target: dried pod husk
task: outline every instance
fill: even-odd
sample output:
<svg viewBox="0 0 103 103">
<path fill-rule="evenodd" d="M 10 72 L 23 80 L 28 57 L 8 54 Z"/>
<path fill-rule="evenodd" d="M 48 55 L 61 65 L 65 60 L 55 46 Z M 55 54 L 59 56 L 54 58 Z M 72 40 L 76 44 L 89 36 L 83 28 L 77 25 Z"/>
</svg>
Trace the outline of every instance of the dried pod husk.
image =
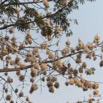
<svg viewBox="0 0 103 103">
<path fill-rule="evenodd" d="M 13 79 L 10 77 L 7 78 L 7 83 L 13 83 Z"/>
<path fill-rule="evenodd" d="M 53 82 L 57 81 L 57 77 L 53 76 L 52 79 Z"/>
<path fill-rule="evenodd" d="M 60 85 L 59 82 L 55 82 L 54 87 L 58 89 Z"/>
<path fill-rule="evenodd" d="M 90 50 L 92 50 L 94 48 L 93 43 L 88 43 L 88 45 L 87 45 Z"/>
<path fill-rule="evenodd" d="M 32 84 L 31 88 L 30 89 L 30 90 L 31 95 L 34 91 L 38 89 L 38 88 L 37 84 Z"/>
<path fill-rule="evenodd" d="M 83 62 L 82 65 L 83 68 L 86 68 L 87 67 L 87 63 L 85 62 Z"/>
<path fill-rule="evenodd" d="M 35 79 L 34 81 L 34 78 L 30 78 L 30 82 L 33 83 L 34 83 Z"/>
<path fill-rule="evenodd" d="M 17 87 L 14 91 L 15 91 L 16 94 L 18 91 Z"/>
<path fill-rule="evenodd" d="M 26 96 L 26 101 L 30 101 L 28 96 L 27 98 Z"/>
<path fill-rule="evenodd" d="M 31 70 L 31 76 L 33 77 L 37 76 L 37 70 L 32 67 Z"/>
<path fill-rule="evenodd" d="M 82 101 L 77 101 L 77 103 L 82 103 Z"/>
<path fill-rule="evenodd" d="M 40 66 L 41 69 L 43 70 L 47 69 L 47 64 L 46 63 L 42 63 Z"/>
<path fill-rule="evenodd" d="M 92 98 L 91 97 L 88 101 L 89 103 L 93 103 L 94 99 Z"/>
<path fill-rule="evenodd" d="M 5 37 L 5 41 L 8 41 L 10 37 L 7 35 Z"/>
<path fill-rule="evenodd" d="M 49 8 L 49 4 L 48 0 L 43 0 L 43 3 L 46 8 Z"/>
<path fill-rule="evenodd" d="M 14 103 L 13 99 L 12 101 L 11 99 L 10 103 Z"/>
<path fill-rule="evenodd" d="M 24 95 L 25 94 L 21 91 L 19 94 L 19 97 L 23 97 Z"/>
<path fill-rule="evenodd" d="M 83 73 L 83 67 L 79 67 L 79 73 Z"/>
<path fill-rule="evenodd" d="M 8 101 L 12 100 L 11 99 L 11 95 L 9 95 L 11 94 L 7 95 L 5 99 Z"/>
<path fill-rule="evenodd" d="M 76 58 L 76 63 L 78 63 L 78 64 L 82 62 L 81 58 Z"/>
<path fill-rule="evenodd" d="M 24 81 L 25 77 L 24 75 L 19 75 L 19 79 L 20 81 Z"/>
<path fill-rule="evenodd" d="M 67 87 L 69 85 L 69 81 L 66 81 L 65 84 Z"/>
<path fill-rule="evenodd" d="M 73 72 L 74 76 L 77 76 L 78 72 L 78 70 L 74 69 Z"/>
<path fill-rule="evenodd" d="M 49 88 L 49 92 L 54 93 L 54 89 L 53 86 L 50 86 Z"/>
<path fill-rule="evenodd" d="M 8 89 L 6 87 L 5 89 L 5 93 L 8 93 Z"/>
<path fill-rule="evenodd" d="M 26 65 L 24 64 L 20 64 L 20 69 L 22 70 L 26 68 Z"/>
<path fill-rule="evenodd" d="M 67 2 L 67 0 L 61 0 L 61 3 L 59 3 L 63 6 L 66 6 Z"/>
<path fill-rule="evenodd" d="M 99 91 L 100 90 L 96 89 L 93 91 L 93 95 L 98 95 L 99 93 Z"/>
<path fill-rule="evenodd" d="M 32 50 L 33 55 L 37 54 L 39 50 L 37 47 Z"/>
<path fill-rule="evenodd" d="M 72 77 L 70 80 L 69 78 L 69 83 L 70 85 L 74 85 L 74 79 Z"/>
<path fill-rule="evenodd" d="M 14 33 L 14 28 L 12 26 L 9 30 L 9 33 L 12 34 Z"/>
<path fill-rule="evenodd" d="M 93 83 L 92 86 L 93 89 L 98 89 L 99 88 L 99 84 L 97 83 Z"/>
<path fill-rule="evenodd" d="M 62 59 L 58 59 L 55 63 L 55 64 L 58 68 L 62 68 L 63 64 L 64 63 L 60 60 Z"/>
<path fill-rule="evenodd" d="M 61 52 L 62 56 L 66 56 L 69 52 L 69 49 L 68 48 L 64 48 Z"/>
<path fill-rule="evenodd" d="M 84 52 L 88 53 L 90 50 L 87 45 L 85 46 L 84 47 Z"/>
<path fill-rule="evenodd" d="M 39 69 L 39 63 L 37 62 L 35 63 L 33 64 L 35 65 L 33 65 L 35 69 Z"/>
<path fill-rule="evenodd" d="M 51 51 L 48 55 L 49 60 L 50 59 L 54 59 L 55 57 L 53 53 L 52 55 Z"/>
<path fill-rule="evenodd" d="M 19 76 L 20 75 L 20 71 L 16 71 L 16 75 Z"/>
<path fill-rule="evenodd" d="M 47 43 L 43 43 L 40 45 L 41 49 L 47 49 L 48 46 Z"/>
<path fill-rule="evenodd" d="M 93 71 L 90 69 L 86 69 L 88 70 L 85 70 L 85 72 L 88 76 L 89 75 L 93 74 Z"/>
<path fill-rule="evenodd" d="M 70 44 L 71 44 L 69 40 L 67 40 L 65 44 L 68 46 L 70 46 Z"/>
<path fill-rule="evenodd" d="M 53 86 L 53 82 L 52 81 L 48 81 L 47 84 L 48 88 L 49 87 Z"/>
<path fill-rule="evenodd" d="M 103 65 L 103 60 L 101 60 L 99 64 L 101 68 Z"/>
</svg>

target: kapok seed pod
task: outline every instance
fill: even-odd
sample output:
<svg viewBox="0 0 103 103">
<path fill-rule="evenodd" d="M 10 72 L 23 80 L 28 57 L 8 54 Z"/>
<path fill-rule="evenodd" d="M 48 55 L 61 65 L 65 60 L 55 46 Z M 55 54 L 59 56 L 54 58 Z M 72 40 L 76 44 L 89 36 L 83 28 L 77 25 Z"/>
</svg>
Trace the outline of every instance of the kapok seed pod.
<svg viewBox="0 0 103 103">
<path fill-rule="evenodd" d="M 79 73 L 83 73 L 83 67 L 79 67 Z"/>
<path fill-rule="evenodd" d="M 35 90 L 35 85 L 33 83 L 30 89 L 30 93 L 32 94 Z"/>
<path fill-rule="evenodd" d="M 26 65 L 24 64 L 20 64 L 20 69 L 22 70 L 26 68 Z"/>
<path fill-rule="evenodd" d="M 93 103 L 93 99 L 92 98 L 88 100 L 89 103 Z"/>
<path fill-rule="evenodd" d="M 54 59 L 56 57 L 51 53 L 49 53 L 48 56 L 49 59 Z"/>
<path fill-rule="evenodd" d="M 6 42 L 7 41 L 8 41 L 10 37 L 7 35 L 5 37 Z"/>
<path fill-rule="evenodd" d="M 74 69 L 73 72 L 74 76 L 77 76 L 78 72 L 78 70 Z"/>
<path fill-rule="evenodd" d="M 43 0 L 43 3 L 46 8 L 49 8 L 49 4 L 48 0 Z"/>
<path fill-rule="evenodd" d="M 49 87 L 53 86 L 53 82 L 52 81 L 48 81 L 47 84 L 48 88 Z"/>
<path fill-rule="evenodd" d="M 24 81 L 25 77 L 24 75 L 19 75 L 19 79 L 20 81 Z"/>
<path fill-rule="evenodd" d="M 93 89 L 98 89 L 99 88 L 99 84 L 97 83 L 93 83 L 92 86 Z"/>
<path fill-rule="evenodd" d="M 12 101 L 11 99 L 10 103 L 14 103 L 13 99 Z"/>
<path fill-rule="evenodd" d="M 9 30 L 10 35 L 11 34 L 14 33 L 14 28 L 12 26 Z"/>
<path fill-rule="evenodd" d="M 83 68 L 86 68 L 87 67 L 87 63 L 85 62 L 83 62 L 82 65 Z"/>
<path fill-rule="evenodd" d="M 35 55 L 37 52 L 38 54 L 39 49 L 37 47 L 33 49 L 32 53 Z"/>
<path fill-rule="evenodd" d="M 103 65 L 103 60 L 101 60 L 99 64 L 101 68 Z"/>
<path fill-rule="evenodd" d="M 26 96 L 26 101 L 30 101 L 28 96 L 27 98 Z"/>
<path fill-rule="evenodd" d="M 40 66 L 41 69 L 44 70 L 47 68 L 47 64 L 46 63 L 42 63 Z"/>
<path fill-rule="evenodd" d="M 37 70 L 33 68 L 31 68 L 31 75 L 32 77 L 37 76 Z"/>
<path fill-rule="evenodd" d="M 28 40 L 27 38 L 28 43 L 31 45 L 33 41 L 32 40 L 30 37 Z"/>
<path fill-rule="evenodd" d="M 49 92 L 54 93 L 54 89 L 53 86 L 50 86 L 49 88 Z"/>
<path fill-rule="evenodd" d="M 42 76 L 41 81 L 45 82 L 45 78 L 43 77 Z"/>
<path fill-rule="evenodd" d="M 12 83 L 13 81 L 14 80 L 10 77 L 7 78 L 7 83 Z"/>
<path fill-rule="evenodd" d="M 60 85 L 59 82 L 55 82 L 54 87 L 58 89 Z"/>
<path fill-rule="evenodd" d="M 20 75 L 20 71 L 16 71 L 16 75 L 19 76 Z"/>
<path fill-rule="evenodd" d="M 66 81 L 65 84 L 67 87 L 69 85 L 69 81 Z"/>
<path fill-rule="evenodd" d="M 53 76 L 52 79 L 53 82 L 57 81 L 57 77 Z"/>
<path fill-rule="evenodd" d="M 5 93 L 8 93 L 8 89 L 6 87 L 5 89 Z"/>
<path fill-rule="evenodd" d="M 90 75 L 94 72 L 90 69 L 86 70 L 85 69 L 85 73 L 88 75 Z"/>
<path fill-rule="evenodd" d="M 69 40 L 68 41 L 67 40 L 65 44 L 68 46 L 70 46 L 70 44 L 71 44 Z"/>
<path fill-rule="evenodd" d="M 39 63 L 37 62 L 35 63 L 33 64 L 35 65 L 33 65 L 35 69 L 39 69 Z"/>
<path fill-rule="evenodd" d="M 29 38 L 33 37 L 32 36 L 32 35 L 29 31 L 27 34 L 28 39 Z"/>
<path fill-rule="evenodd" d="M 82 101 L 77 101 L 77 103 L 82 103 Z"/>
<path fill-rule="evenodd" d="M 35 79 L 34 81 L 34 78 L 30 78 L 30 82 L 33 83 L 34 83 Z"/>
<path fill-rule="evenodd" d="M 15 90 L 15 93 L 19 92 L 18 91 L 17 87 Z"/>
<path fill-rule="evenodd" d="M 97 89 L 93 91 L 93 95 L 98 95 L 99 93 L 99 89 L 98 91 Z"/>
<path fill-rule="evenodd" d="M 24 95 L 25 94 L 21 91 L 19 94 L 19 97 L 23 97 Z"/>
<path fill-rule="evenodd" d="M 5 99 L 8 101 L 12 100 L 11 99 L 11 95 L 7 95 Z"/>
<path fill-rule="evenodd" d="M 74 85 L 74 79 L 72 77 L 70 80 L 69 78 L 69 83 L 70 85 Z"/>
</svg>

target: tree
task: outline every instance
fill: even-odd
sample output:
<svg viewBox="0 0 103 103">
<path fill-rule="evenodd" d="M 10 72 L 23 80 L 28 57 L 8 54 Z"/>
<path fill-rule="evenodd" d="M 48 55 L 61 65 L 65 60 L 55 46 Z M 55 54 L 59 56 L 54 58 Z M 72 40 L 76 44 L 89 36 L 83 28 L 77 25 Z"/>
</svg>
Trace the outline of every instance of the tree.
<svg viewBox="0 0 103 103">
<path fill-rule="evenodd" d="M 16 102 L 31 103 L 28 96 L 25 94 L 25 90 L 26 86 L 30 81 L 30 86 L 27 91 L 32 94 L 34 92 L 39 88 L 42 88 L 42 82 L 46 83 L 49 92 L 54 94 L 55 89 L 59 88 L 60 84 L 57 77 L 61 76 L 67 80 L 64 81 L 66 86 L 74 85 L 80 88 L 85 91 L 92 89 L 93 91 L 93 95 L 99 95 L 99 83 L 95 81 L 90 81 L 85 79 L 82 75 L 93 75 L 95 71 L 95 67 L 88 67 L 87 62 L 86 64 L 86 59 L 94 60 L 95 62 L 97 58 L 101 59 L 99 64 L 101 68 L 103 65 L 102 55 L 103 49 L 103 42 L 100 41 L 100 38 L 97 34 L 94 38 L 93 42 L 84 44 L 82 40 L 78 39 L 78 43 L 76 47 L 71 47 L 71 43 L 69 39 L 65 41 L 65 46 L 63 47 L 60 46 L 60 39 L 61 35 L 70 36 L 73 32 L 69 29 L 71 21 L 77 24 L 77 20 L 73 20 L 67 16 L 75 9 L 78 9 L 78 3 L 84 4 L 85 0 L 42 0 L 33 0 L 35 1 L 29 0 L 22 1 L 18 0 L 1 0 L 0 9 L 0 19 L 1 17 L 0 24 L 1 22 L 0 29 L 1 33 L 0 38 L 0 53 L 1 67 L 0 71 L 1 75 L 0 76 L 1 80 L 0 82 L 2 91 L 1 94 L 2 94 L 1 101 L 3 98 L 5 102 L 9 101 L 11 103 L 15 102 L 14 98 L 17 98 Z M 96 100 L 90 97 L 87 102 L 91 103 Z M 98 48 L 100 51 L 99 55 L 96 51 Z M 20 83 L 15 85 L 16 81 L 19 81 Z M 77 103 L 81 103 L 84 101 L 77 101 Z M 99 99 L 95 101 L 99 103 Z M 13 98 L 14 93 L 16 97 Z M 17 77 L 13 76 L 17 75 Z M 93 1 L 95 0 L 88 0 Z"/>
</svg>

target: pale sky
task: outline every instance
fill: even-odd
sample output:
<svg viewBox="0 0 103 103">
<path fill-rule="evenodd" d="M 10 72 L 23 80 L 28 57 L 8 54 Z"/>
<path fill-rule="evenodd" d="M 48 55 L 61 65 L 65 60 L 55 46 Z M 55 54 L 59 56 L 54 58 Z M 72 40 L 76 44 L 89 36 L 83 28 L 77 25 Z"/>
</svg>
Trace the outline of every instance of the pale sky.
<svg viewBox="0 0 103 103">
<path fill-rule="evenodd" d="M 87 2 L 83 5 L 81 5 L 79 6 L 79 10 L 75 10 L 71 13 L 70 17 L 73 19 L 77 19 L 79 24 L 80 25 L 76 25 L 72 24 L 71 27 L 72 30 L 74 34 L 69 38 L 71 41 L 72 45 L 73 45 L 77 44 L 78 38 L 82 38 L 80 39 L 84 41 L 84 43 L 91 42 L 89 41 L 93 40 L 93 39 L 97 32 L 100 36 L 102 41 L 103 37 L 103 12 L 102 14 L 103 6 L 103 0 L 95 0 L 97 1 L 90 3 L 92 2 Z M 88 99 L 88 95 L 93 93 L 91 92 L 93 91 L 89 92 L 82 92 L 82 90 L 74 86 L 70 86 L 66 87 L 64 84 L 65 79 L 60 78 L 59 80 L 61 83 L 61 85 L 59 89 L 54 92 L 56 93 L 52 94 L 49 93 L 47 88 L 43 88 L 42 92 L 42 94 L 40 90 L 37 91 L 31 95 L 31 97 L 34 101 L 34 103 L 66 103 L 68 100 L 71 103 L 76 103 L 77 100 L 83 100 L 84 97 Z M 88 78 L 90 80 L 94 80 L 102 82 L 103 80 L 102 76 L 103 72 L 103 68 L 100 68 L 98 65 L 99 61 L 95 62 L 97 63 L 93 63 L 89 62 L 89 66 L 91 67 L 95 66 L 96 70 L 97 68 L 95 75 L 91 77 L 92 76 L 88 76 L 85 78 Z M 103 97 L 103 86 L 103 85 L 100 85 L 100 92 Z M 103 103 L 103 98 L 101 99 L 101 103 Z M 65 37 L 64 40 L 65 42 Z"/>
</svg>

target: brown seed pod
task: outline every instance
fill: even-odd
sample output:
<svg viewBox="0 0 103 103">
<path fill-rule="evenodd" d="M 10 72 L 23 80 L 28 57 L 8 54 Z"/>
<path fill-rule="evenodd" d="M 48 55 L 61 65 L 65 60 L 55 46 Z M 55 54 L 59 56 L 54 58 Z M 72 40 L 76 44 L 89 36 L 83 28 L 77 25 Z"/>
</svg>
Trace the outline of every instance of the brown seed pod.
<svg viewBox="0 0 103 103">
<path fill-rule="evenodd" d="M 101 68 L 103 65 L 103 60 L 101 60 L 99 65 L 100 65 Z"/>
<path fill-rule="evenodd" d="M 54 93 L 54 89 L 53 86 L 50 86 L 49 88 L 49 92 Z"/>
<path fill-rule="evenodd" d="M 48 88 L 49 87 L 53 86 L 53 82 L 52 81 L 48 81 L 47 84 Z"/>
<path fill-rule="evenodd" d="M 91 103 L 93 103 L 93 99 L 91 97 L 88 102 Z"/>
<path fill-rule="evenodd" d="M 11 99 L 10 103 L 14 103 L 13 99 L 12 101 Z"/>
<path fill-rule="evenodd" d="M 30 101 L 28 96 L 27 98 L 26 96 L 26 101 Z"/>
<path fill-rule="evenodd" d="M 11 34 L 14 33 L 14 28 L 12 26 L 9 30 L 10 35 Z"/>
<path fill-rule="evenodd" d="M 10 101 L 11 99 L 11 95 L 7 95 L 6 98 L 7 101 Z"/>
<path fill-rule="evenodd" d="M 34 78 L 30 78 L 30 82 L 33 83 L 34 83 L 35 79 L 34 81 Z"/>
<path fill-rule="evenodd" d="M 19 94 L 19 97 L 23 97 L 24 95 L 25 94 L 21 91 Z"/>
<path fill-rule="evenodd" d="M 32 84 L 32 85 L 29 92 L 32 94 L 34 91 L 38 89 L 38 88 L 37 84 Z"/>
<path fill-rule="evenodd" d="M 44 70 L 47 68 L 47 64 L 46 63 L 42 63 L 40 66 L 41 69 Z"/>
<path fill-rule="evenodd" d="M 83 67 L 79 67 L 79 73 L 83 73 Z"/>
<path fill-rule="evenodd" d="M 46 8 L 49 8 L 49 4 L 48 0 L 43 0 L 43 3 Z"/>
<path fill-rule="evenodd" d="M 77 76 L 78 72 L 78 70 L 74 69 L 73 72 L 74 76 Z"/>
<path fill-rule="evenodd" d="M 83 62 L 82 65 L 83 68 L 86 68 L 87 67 L 87 63 L 85 62 Z"/>
<path fill-rule="evenodd" d="M 35 63 L 33 64 L 35 65 L 33 65 L 35 69 L 39 69 L 39 63 L 37 62 Z"/>
<path fill-rule="evenodd" d="M 37 70 L 32 67 L 31 70 L 31 75 L 32 77 L 37 76 Z"/>
<path fill-rule="evenodd" d="M 20 71 L 17 71 L 16 74 L 18 77 L 20 75 Z"/>
<path fill-rule="evenodd" d="M 93 91 L 93 95 L 98 95 L 99 93 L 99 89 L 98 91 L 97 89 Z"/>
<path fill-rule="evenodd" d="M 65 84 L 67 87 L 69 85 L 69 81 L 66 81 Z"/>
<path fill-rule="evenodd" d="M 8 89 L 6 87 L 5 89 L 5 93 L 8 93 Z"/>
<path fill-rule="evenodd" d="M 92 86 L 93 89 L 98 89 L 99 88 L 99 84 L 97 83 L 93 83 Z"/>
<path fill-rule="evenodd" d="M 13 83 L 13 79 L 10 77 L 7 78 L 7 83 Z"/>
<path fill-rule="evenodd" d="M 70 46 L 70 44 L 71 44 L 69 40 L 68 41 L 67 40 L 65 44 L 68 46 Z"/>
<path fill-rule="evenodd" d="M 55 82 L 54 87 L 58 89 L 60 85 L 59 82 Z"/>
<path fill-rule="evenodd" d="M 85 69 L 85 73 L 88 75 L 90 75 L 94 72 L 90 69 L 86 70 Z"/>
<path fill-rule="evenodd" d="M 36 53 L 38 53 L 39 49 L 37 47 L 33 49 L 32 52 L 35 56 Z"/>
<path fill-rule="evenodd" d="M 24 81 L 25 77 L 24 75 L 19 75 L 19 79 L 20 81 Z"/>
<path fill-rule="evenodd" d="M 17 87 L 15 90 L 15 93 L 19 92 L 18 91 Z"/>
<path fill-rule="evenodd" d="M 69 82 L 68 82 L 70 85 L 74 85 L 74 79 L 73 78 L 69 79 Z"/>
</svg>

